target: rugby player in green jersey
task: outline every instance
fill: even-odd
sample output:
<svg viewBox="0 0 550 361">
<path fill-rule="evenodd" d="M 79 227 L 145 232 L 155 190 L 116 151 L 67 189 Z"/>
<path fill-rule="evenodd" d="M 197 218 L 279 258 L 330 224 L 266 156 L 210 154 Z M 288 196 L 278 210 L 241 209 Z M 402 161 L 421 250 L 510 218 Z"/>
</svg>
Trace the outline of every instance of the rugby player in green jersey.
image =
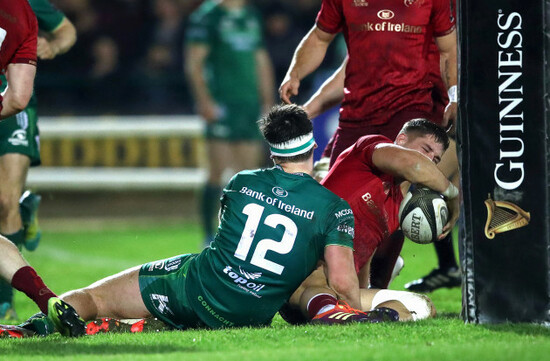
<svg viewBox="0 0 550 361">
<path fill-rule="evenodd" d="M 40 200 L 39 196 L 28 191 L 22 193 L 26 180 L 28 170 L 30 166 L 36 166 L 40 164 L 37 106 L 36 98 L 33 94 L 25 110 L 0 121 L 0 232 L 20 249 L 24 246 L 29 250 L 35 250 L 41 237 L 36 216 Z M 72 23 L 57 9 L 46 0 L 29 0 L 30 5 L 38 20 L 39 34 L 37 41 L 37 58 L 42 59 L 52 59 L 70 49 L 76 40 L 76 30 Z M 10 285 L 0 280 L 0 319 L 10 319 L 17 318 L 12 305 L 13 292 Z M 4 91 L 6 80 L 2 74 L 0 91 Z"/>
<path fill-rule="evenodd" d="M 206 140 L 208 167 L 209 172 L 207 182 L 202 192 L 201 209 L 200 215 L 205 238 L 205 247 L 209 244 L 215 232 L 215 219 L 222 187 L 233 174 L 244 169 L 258 168 L 263 162 L 265 153 L 256 122 L 262 113 L 267 112 L 274 103 L 275 94 L 274 75 L 272 64 L 264 45 L 262 23 L 258 12 L 245 0 L 223 0 L 217 1 L 207 0 L 191 15 L 189 26 L 186 32 L 185 72 L 194 97 L 197 112 L 206 124 Z"/>
<path fill-rule="evenodd" d="M 212 245 L 198 254 L 186 254 L 134 267 L 94 283 L 87 287 L 65 293 L 60 297 L 68 304 L 72 305 L 83 319 L 90 320 L 104 317 L 130 319 L 154 317 L 177 329 L 200 327 L 214 328 L 269 325 L 274 315 L 317 266 L 320 260 L 324 261 L 324 276 L 339 299 L 333 298 L 337 322 L 378 322 L 386 319 L 389 309 L 365 313 L 357 310 L 361 305 L 358 281 L 353 264 L 353 249 L 354 219 L 349 204 L 312 179 L 314 141 L 311 122 L 302 108 L 295 105 L 274 106 L 260 122 L 260 128 L 270 147 L 275 166 L 267 169 L 248 170 L 237 173 L 224 189 L 221 201 L 220 224 Z M 98 328 L 90 328 L 91 334 Z"/>
</svg>

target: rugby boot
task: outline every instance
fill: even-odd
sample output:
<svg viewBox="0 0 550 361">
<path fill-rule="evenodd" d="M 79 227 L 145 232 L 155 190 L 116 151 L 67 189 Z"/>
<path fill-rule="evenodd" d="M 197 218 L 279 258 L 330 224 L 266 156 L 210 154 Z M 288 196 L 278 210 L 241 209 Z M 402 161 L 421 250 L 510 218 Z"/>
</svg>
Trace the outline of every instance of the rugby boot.
<svg viewBox="0 0 550 361">
<path fill-rule="evenodd" d="M 15 311 L 11 303 L 9 302 L 4 302 L 0 304 L 0 319 L 9 321 L 18 319 L 17 313 Z"/>
<path fill-rule="evenodd" d="M 35 314 L 18 326 L 33 332 L 38 336 L 44 337 L 49 335 L 55 332 L 55 327 L 52 321 L 51 321 L 44 313 L 40 312 Z"/>
<path fill-rule="evenodd" d="M 437 268 L 433 270 L 427 275 L 417 280 L 412 281 L 406 284 L 405 288 L 409 291 L 413 292 L 428 293 L 443 287 L 450 288 L 461 286 L 461 273 L 459 269 L 455 267 L 452 268 L 444 269 Z"/>
<path fill-rule="evenodd" d="M 137 320 L 119 320 L 111 318 L 102 318 L 88 323 L 86 329 L 86 335 L 94 335 L 100 333 L 129 333 L 152 332 L 157 332 L 167 330 L 171 330 L 172 328 L 156 318 L 152 318 Z"/>
<path fill-rule="evenodd" d="M 0 325 L 0 338 L 20 338 L 36 336 L 34 332 L 18 326 L 12 325 Z"/>
<path fill-rule="evenodd" d="M 24 246 L 28 251 L 33 251 L 38 247 L 41 237 L 41 231 L 38 222 L 38 210 L 41 200 L 41 196 L 33 193 L 28 190 L 27 189 L 19 199 L 21 217 L 25 233 Z"/>
<path fill-rule="evenodd" d="M 353 308 L 343 301 L 338 301 L 333 309 L 317 315 L 312 319 L 312 323 L 317 324 L 326 324 L 330 325 L 335 324 L 344 324 L 356 322 L 378 323 L 388 321 L 397 321 L 399 318 L 397 312 L 391 309 L 382 307 L 382 308 L 373 310 L 368 312 L 364 312 Z"/>
<path fill-rule="evenodd" d="M 62 300 L 56 297 L 53 297 L 48 300 L 48 318 L 53 322 L 55 329 L 65 336 L 72 337 L 78 337 L 86 334 L 86 325 L 84 321 L 77 313 L 74 308 Z"/>
</svg>

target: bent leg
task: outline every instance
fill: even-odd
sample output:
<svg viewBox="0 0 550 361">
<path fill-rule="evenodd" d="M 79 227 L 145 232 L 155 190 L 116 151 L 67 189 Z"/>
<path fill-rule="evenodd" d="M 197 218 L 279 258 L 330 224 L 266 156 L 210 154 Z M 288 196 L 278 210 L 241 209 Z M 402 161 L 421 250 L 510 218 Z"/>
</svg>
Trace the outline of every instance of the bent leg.
<svg viewBox="0 0 550 361">
<path fill-rule="evenodd" d="M 400 321 L 415 321 L 424 319 L 434 317 L 436 313 L 435 307 L 430 299 L 425 295 L 403 291 L 372 289 L 361 289 L 361 300 L 363 311 L 369 311 L 375 308 L 386 307 L 396 310 L 399 314 Z"/>
<path fill-rule="evenodd" d="M 85 320 L 90 320 L 102 317 L 109 317 L 121 319 L 144 318 L 151 316 L 142 299 L 139 284 L 139 276 L 140 266 L 134 267 L 98 281 L 87 287 L 81 289 L 70 291 L 60 296 L 65 301 L 74 307 L 80 316 Z"/>
</svg>

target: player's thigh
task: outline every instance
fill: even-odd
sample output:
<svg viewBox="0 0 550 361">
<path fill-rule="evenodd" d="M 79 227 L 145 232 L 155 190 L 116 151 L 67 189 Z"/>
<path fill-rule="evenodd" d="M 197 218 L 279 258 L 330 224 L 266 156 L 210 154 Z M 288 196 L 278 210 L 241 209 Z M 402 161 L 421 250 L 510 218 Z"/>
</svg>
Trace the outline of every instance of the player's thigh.
<svg viewBox="0 0 550 361">
<path fill-rule="evenodd" d="M 31 160 L 25 155 L 14 153 L 9 153 L 0 156 L 0 194 L 4 197 L 10 197 L 18 199 L 22 192 L 26 179 Z"/>
<path fill-rule="evenodd" d="M 246 169 L 253 169 L 259 167 L 264 154 L 263 150 L 264 150 L 261 142 L 252 140 L 246 141 L 240 141 L 234 144 L 235 156 L 233 159 L 233 166 L 235 167 L 235 171 L 240 171 Z"/>
<path fill-rule="evenodd" d="M 108 316 L 119 318 L 143 318 L 151 316 L 142 299 L 139 284 L 139 279 L 140 265 L 124 271 L 96 282 L 85 289 L 92 297 L 97 308 L 97 313 L 99 317 Z"/>
<path fill-rule="evenodd" d="M 209 169 L 209 178 L 211 182 L 216 183 L 220 183 L 221 176 L 226 168 L 230 167 L 234 153 L 234 144 L 228 141 L 219 139 L 207 139 L 207 145 Z"/>
</svg>

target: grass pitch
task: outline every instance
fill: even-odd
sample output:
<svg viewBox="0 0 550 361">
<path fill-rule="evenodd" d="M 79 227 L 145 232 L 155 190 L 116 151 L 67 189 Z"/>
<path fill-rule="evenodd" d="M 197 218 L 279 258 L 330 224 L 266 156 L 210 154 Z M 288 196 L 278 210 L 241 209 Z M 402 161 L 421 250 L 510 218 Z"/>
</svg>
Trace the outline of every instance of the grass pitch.
<svg viewBox="0 0 550 361">
<path fill-rule="evenodd" d="M 46 338 L 14 339 L 0 339 L 0 360 L 98 360 L 267 360 L 464 360 L 546 360 L 550 354 L 550 329 L 541 326 L 526 324 L 481 325 L 464 324 L 460 317 L 461 299 L 460 288 L 439 290 L 430 295 L 438 310 L 438 316 L 434 319 L 413 323 L 383 324 L 362 324 L 343 326 L 289 326 L 277 315 L 271 327 L 222 330 L 198 330 L 135 334 L 106 334 L 69 340 L 57 334 Z M 64 229 L 45 224 L 42 243 L 36 251 L 23 253 L 54 292 L 61 293 L 70 289 L 85 286 L 96 280 L 132 266 L 182 253 L 199 251 L 200 233 L 195 224 L 109 223 L 85 223 L 75 228 Z M 391 287 L 402 290 L 404 284 L 429 272 L 437 263 L 432 245 L 422 246 L 407 242 L 403 251 L 406 266 Z M 36 312 L 36 306 L 22 294 L 16 294 L 16 308 L 21 320 Z"/>
</svg>

